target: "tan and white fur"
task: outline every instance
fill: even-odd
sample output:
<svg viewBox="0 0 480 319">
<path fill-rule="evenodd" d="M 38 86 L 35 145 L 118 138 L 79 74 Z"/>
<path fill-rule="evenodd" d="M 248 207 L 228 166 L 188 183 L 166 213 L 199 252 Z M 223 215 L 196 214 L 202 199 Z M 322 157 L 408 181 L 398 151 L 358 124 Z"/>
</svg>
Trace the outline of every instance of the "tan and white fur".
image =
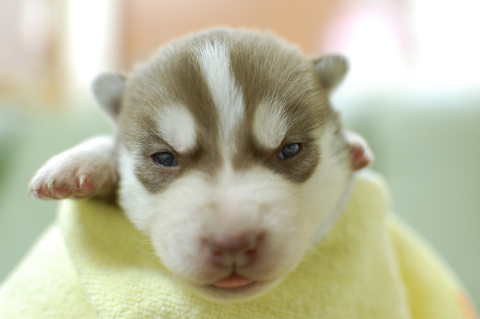
<svg viewBox="0 0 480 319">
<path fill-rule="evenodd" d="M 261 295 L 277 284 L 298 265 L 307 250 L 327 233 L 348 198 L 353 177 L 356 171 L 368 165 L 373 157 L 362 138 L 343 129 L 338 115 L 329 104 L 328 95 L 343 78 L 347 70 L 346 59 L 336 55 L 329 55 L 316 59 L 304 59 L 296 48 L 287 45 L 268 34 L 239 30 L 215 29 L 183 38 L 164 47 L 147 63 L 128 76 L 112 73 L 100 75 L 94 82 L 94 92 L 98 101 L 116 123 L 117 129 L 115 138 L 103 137 L 90 140 L 53 158 L 41 168 L 30 184 L 30 191 L 38 197 L 50 199 L 96 197 L 116 200 L 130 221 L 149 237 L 156 254 L 176 279 L 208 299 L 240 301 Z"/>
</svg>

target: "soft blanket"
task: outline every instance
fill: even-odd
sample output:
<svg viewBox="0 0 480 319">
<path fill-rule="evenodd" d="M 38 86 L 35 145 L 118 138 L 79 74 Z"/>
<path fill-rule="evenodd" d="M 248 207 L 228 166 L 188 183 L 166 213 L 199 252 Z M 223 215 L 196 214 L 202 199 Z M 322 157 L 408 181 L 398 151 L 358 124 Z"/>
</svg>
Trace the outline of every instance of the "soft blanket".
<svg viewBox="0 0 480 319">
<path fill-rule="evenodd" d="M 29 254 L 0 288 L 0 318 L 160 318 L 183 319 L 192 318 L 251 319 L 258 318 L 293 319 L 297 318 L 348 319 L 472 319 L 476 317 L 462 289 L 450 272 L 421 239 L 390 213 L 388 198 L 381 178 L 358 176 L 355 182 L 355 188 L 348 205 L 328 235 L 307 253 L 300 265 L 278 286 L 265 295 L 251 301 L 222 303 L 207 301 L 187 290 L 172 278 L 154 254 L 147 238 L 134 228 L 119 209 L 110 205 L 89 200 L 77 201 L 66 200 L 61 203 L 57 220 L 38 242 Z"/>
</svg>

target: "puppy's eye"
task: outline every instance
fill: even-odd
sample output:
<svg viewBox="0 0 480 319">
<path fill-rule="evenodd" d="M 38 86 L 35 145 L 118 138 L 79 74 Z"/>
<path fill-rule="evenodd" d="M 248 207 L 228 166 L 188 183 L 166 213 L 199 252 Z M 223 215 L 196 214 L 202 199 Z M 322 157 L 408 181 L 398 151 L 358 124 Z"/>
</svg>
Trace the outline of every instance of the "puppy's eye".
<svg viewBox="0 0 480 319">
<path fill-rule="evenodd" d="M 300 147 L 301 148 L 299 143 L 291 143 L 283 146 L 278 155 L 278 157 L 280 160 L 284 160 L 292 157 L 296 155 L 300 151 Z"/>
<path fill-rule="evenodd" d="M 161 166 L 168 167 L 174 167 L 178 166 L 177 160 L 175 158 L 171 153 L 165 152 L 160 152 L 152 155 L 153 160 L 159 165 Z"/>
</svg>

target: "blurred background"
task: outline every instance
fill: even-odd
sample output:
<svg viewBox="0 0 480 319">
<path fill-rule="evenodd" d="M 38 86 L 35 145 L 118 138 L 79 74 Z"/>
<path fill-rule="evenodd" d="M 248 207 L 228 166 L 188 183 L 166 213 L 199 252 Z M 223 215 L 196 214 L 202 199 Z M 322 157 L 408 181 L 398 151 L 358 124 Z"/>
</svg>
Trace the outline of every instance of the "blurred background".
<svg viewBox="0 0 480 319">
<path fill-rule="evenodd" d="M 350 59 L 351 70 L 346 81 L 334 94 L 333 102 L 350 128 L 360 132 L 370 142 L 376 157 L 374 168 L 386 176 L 394 196 L 393 209 L 428 239 L 451 265 L 470 292 L 476 304 L 480 305 L 480 21 L 480 1 L 473 0 L 202 0 L 0 0 L 0 281 L 8 274 L 54 217 L 57 203 L 37 200 L 27 195 L 26 187 L 34 172 L 51 156 L 93 135 L 109 134 L 114 130 L 94 103 L 89 87 L 93 76 L 104 70 L 130 71 L 135 63 L 149 57 L 158 46 L 187 33 L 218 25 L 269 30 L 300 47 L 308 57 L 337 51 Z"/>
</svg>

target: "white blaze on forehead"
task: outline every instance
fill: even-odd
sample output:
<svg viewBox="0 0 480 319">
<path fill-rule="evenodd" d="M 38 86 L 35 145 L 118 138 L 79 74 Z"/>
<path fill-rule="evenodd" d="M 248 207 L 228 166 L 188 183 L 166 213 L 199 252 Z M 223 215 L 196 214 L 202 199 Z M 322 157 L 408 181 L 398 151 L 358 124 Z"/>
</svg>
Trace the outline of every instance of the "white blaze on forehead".
<svg viewBox="0 0 480 319">
<path fill-rule="evenodd" d="M 263 101 L 258 106 L 254 117 L 253 128 L 253 133 L 259 143 L 263 146 L 269 149 L 273 149 L 279 147 L 286 135 L 288 127 L 287 120 L 283 114 L 283 104 L 278 102 L 269 102 Z"/>
<path fill-rule="evenodd" d="M 219 114 L 221 133 L 225 145 L 232 146 L 233 134 L 238 122 L 243 120 L 244 112 L 244 108 L 243 95 L 236 85 L 235 80 L 232 74 L 230 64 L 230 56 L 229 51 L 225 44 L 217 41 L 212 44 L 207 44 L 197 50 L 197 56 L 211 95 Z"/>
<path fill-rule="evenodd" d="M 157 116 L 157 128 L 162 139 L 166 142 L 179 153 L 186 152 L 194 148 L 197 136 L 194 118 L 186 108 L 180 105 L 175 105 L 161 109 Z"/>
</svg>

